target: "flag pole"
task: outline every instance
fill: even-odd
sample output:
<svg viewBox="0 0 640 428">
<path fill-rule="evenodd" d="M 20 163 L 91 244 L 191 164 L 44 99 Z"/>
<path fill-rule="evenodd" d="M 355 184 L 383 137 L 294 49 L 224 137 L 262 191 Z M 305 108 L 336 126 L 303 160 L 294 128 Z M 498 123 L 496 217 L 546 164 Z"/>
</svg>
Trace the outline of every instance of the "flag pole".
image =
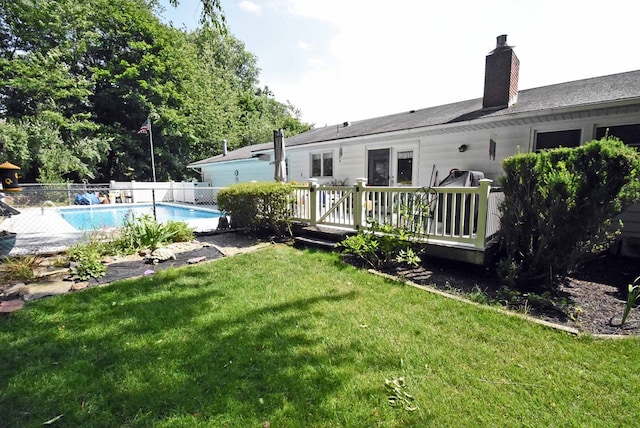
<svg viewBox="0 0 640 428">
<path fill-rule="evenodd" d="M 152 133 L 152 127 L 151 120 L 149 117 L 149 137 L 150 145 L 151 157 L 152 169 L 153 181 L 155 184 L 156 180 L 156 173 L 155 168 L 154 151 Z"/>
<path fill-rule="evenodd" d="M 156 182 L 156 175 L 155 166 L 154 151 L 152 133 L 152 123 L 150 117 L 148 118 L 149 128 L 149 137 L 151 157 L 152 171 L 153 181 L 154 185 Z M 156 207 L 155 192 L 155 186 L 152 186 L 152 201 L 153 215 L 154 221 L 157 221 Z"/>
<path fill-rule="evenodd" d="M 151 155 L 151 162 L 153 179 L 153 183 L 156 184 L 156 173 L 155 166 L 154 151 L 152 133 L 152 128 L 151 119 L 149 115 L 140 128 L 138 134 L 144 133 L 148 132 L 149 136 L 150 149 Z M 154 220 L 156 220 L 156 214 L 155 191 L 155 186 L 152 186 L 152 192 L 153 212 Z"/>
</svg>

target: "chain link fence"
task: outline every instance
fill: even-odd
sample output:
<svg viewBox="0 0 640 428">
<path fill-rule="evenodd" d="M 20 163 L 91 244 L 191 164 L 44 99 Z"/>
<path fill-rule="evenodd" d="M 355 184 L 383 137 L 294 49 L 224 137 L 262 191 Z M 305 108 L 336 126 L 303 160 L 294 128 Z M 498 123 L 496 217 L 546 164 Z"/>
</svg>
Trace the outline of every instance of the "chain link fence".
<svg viewBox="0 0 640 428">
<path fill-rule="evenodd" d="M 197 232 L 208 232 L 216 229 L 218 213 L 216 204 L 217 194 L 221 188 L 215 188 L 189 182 L 179 183 L 112 182 L 99 184 L 21 184 L 21 191 L 3 193 L 1 199 L 10 206 L 18 210 L 20 214 L 1 219 L 0 229 L 15 234 L 15 244 L 8 255 L 47 254 L 65 251 L 69 246 L 88 239 L 95 230 L 108 230 L 115 229 L 124 222 L 125 215 L 142 212 L 155 216 L 156 210 L 162 207 L 171 207 L 163 219 L 158 216 L 158 221 L 164 221 L 175 212 L 179 213 L 175 219 L 186 222 Z M 74 218 L 78 216 L 94 221 L 89 226 Z"/>
</svg>

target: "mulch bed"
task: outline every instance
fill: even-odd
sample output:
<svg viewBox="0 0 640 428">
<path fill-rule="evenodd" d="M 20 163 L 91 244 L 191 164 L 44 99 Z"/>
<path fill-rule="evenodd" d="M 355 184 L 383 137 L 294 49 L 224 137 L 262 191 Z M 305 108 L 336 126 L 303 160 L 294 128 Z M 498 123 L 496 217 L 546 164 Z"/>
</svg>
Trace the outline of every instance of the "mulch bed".
<svg viewBox="0 0 640 428">
<path fill-rule="evenodd" d="M 494 272 L 486 268 L 455 262 L 432 259 L 428 259 L 419 268 L 395 268 L 386 272 L 421 285 L 427 285 L 437 289 L 479 301 L 491 303 L 498 302 L 509 308 L 543 320 L 564 326 L 574 328 L 584 333 L 599 335 L 640 335 L 640 308 L 633 308 L 624 326 L 620 322 L 626 305 L 627 287 L 640 273 L 640 264 L 637 260 L 619 257 L 603 256 L 586 264 L 577 272 L 565 280 L 554 295 L 548 295 L 543 298 L 531 294 L 510 292 L 500 286 L 500 282 Z"/>
<path fill-rule="evenodd" d="M 142 276 L 153 272 L 157 272 L 174 267 L 179 267 L 187 265 L 190 260 L 205 257 L 204 261 L 215 260 L 224 256 L 219 250 L 212 246 L 205 246 L 194 250 L 175 253 L 177 259 L 173 260 L 168 260 L 157 264 L 153 264 L 146 260 L 142 259 L 133 261 L 119 262 L 109 264 L 107 274 L 98 278 L 94 278 L 89 281 L 90 286 L 110 283 L 118 280 Z"/>
</svg>

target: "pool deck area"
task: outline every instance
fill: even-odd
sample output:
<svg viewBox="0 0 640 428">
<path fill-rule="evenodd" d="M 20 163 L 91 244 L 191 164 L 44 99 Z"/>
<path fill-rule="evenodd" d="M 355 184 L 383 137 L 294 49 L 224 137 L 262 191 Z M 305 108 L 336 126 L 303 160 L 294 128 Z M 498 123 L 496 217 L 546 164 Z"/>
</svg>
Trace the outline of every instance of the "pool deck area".
<svg viewBox="0 0 640 428">
<path fill-rule="evenodd" d="M 57 208 L 67 208 L 62 206 L 58 207 L 47 206 L 42 208 L 20 208 L 20 214 L 6 219 L 2 222 L 2 229 L 17 233 L 16 243 L 9 256 L 15 256 L 31 254 L 53 254 L 66 251 L 69 246 L 88 240 L 93 232 L 77 230 L 72 226 L 57 212 Z M 209 218 L 205 219 L 191 219 L 185 222 L 197 233 L 204 233 L 216 230 L 218 226 L 218 218 Z M 210 206 L 198 206 L 197 208 L 216 209 L 216 207 Z M 113 231 L 113 228 L 104 229 L 105 232 Z M 191 208 L 195 208 L 193 205 L 182 205 Z"/>
</svg>

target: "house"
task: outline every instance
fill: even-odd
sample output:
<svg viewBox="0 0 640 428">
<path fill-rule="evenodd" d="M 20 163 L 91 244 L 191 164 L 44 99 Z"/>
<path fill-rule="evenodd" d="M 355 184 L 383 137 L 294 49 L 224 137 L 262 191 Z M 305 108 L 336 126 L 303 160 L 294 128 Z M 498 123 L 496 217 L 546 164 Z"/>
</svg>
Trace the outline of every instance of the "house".
<svg viewBox="0 0 640 428">
<path fill-rule="evenodd" d="M 273 181 L 274 173 L 273 148 L 273 143 L 266 143 L 243 147 L 237 150 L 229 151 L 227 149 L 226 141 L 223 141 L 223 150 L 222 154 L 209 158 L 191 163 L 187 167 L 191 169 L 199 170 L 201 177 L 200 181 L 214 187 L 226 187 L 230 185 L 242 182 L 259 181 Z"/>
<path fill-rule="evenodd" d="M 523 90 L 518 89 L 519 61 L 513 48 L 507 44 L 507 35 L 497 37 L 496 47 L 486 56 L 484 92 L 483 97 L 444 105 L 402 112 L 387 116 L 351 122 L 315 129 L 286 139 L 289 180 L 304 182 L 315 177 L 320 184 L 355 183 L 357 178 L 365 177 L 372 186 L 410 186 L 417 187 L 437 185 L 453 169 L 482 171 L 485 177 L 496 180 L 502 173 L 501 161 L 517 153 L 559 147 L 577 146 L 607 134 L 617 136 L 629 145 L 640 148 L 640 70 Z M 640 205 L 636 204 L 625 218 L 624 232 L 634 237 L 640 256 Z M 251 156 L 273 156 L 273 143 L 251 147 Z M 205 170 L 206 162 L 200 160 L 199 165 Z"/>
</svg>

